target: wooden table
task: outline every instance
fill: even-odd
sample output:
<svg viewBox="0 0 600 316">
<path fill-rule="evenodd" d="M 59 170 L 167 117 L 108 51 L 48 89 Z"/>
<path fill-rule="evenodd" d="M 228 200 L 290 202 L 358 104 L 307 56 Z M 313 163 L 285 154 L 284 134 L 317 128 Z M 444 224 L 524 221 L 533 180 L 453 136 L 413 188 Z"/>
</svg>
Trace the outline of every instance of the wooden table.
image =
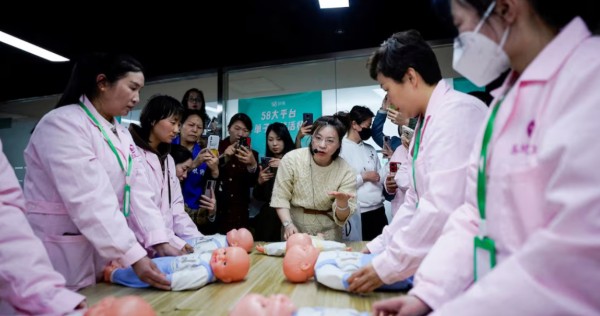
<svg viewBox="0 0 600 316">
<path fill-rule="evenodd" d="M 251 254 L 251 268 L 245 280 L 241 282 L 227 284 L 219 282 L 209 284 L 198 290 L 178 292 L 163 291 L 155 289 L 137 289 L 103 283 L 83 289 L 79 292 L 86 296 L 90 306 L 107 296 L 139 295 L 149 302 L 158 313 L 168 315 L 209 315 L 214 316 L 227 315 L 230 308 L 242 297 L 248 293 L 259 293 L 267 296 L 273 294 L 279 293 L 288 295 L 297 307 L 315 306 L 349 308 L 355 309 L 359 311 L 370 311 L 372 303 L 382 299 L 403 295 L 403 293 L 391 292 L 376 292 L 365 295 L 359 295 L 333 290 L 318 284 L 312 280 L 302 284 L 294 284 L 286 281 L 282 268 L 282 257 L 271 257 L 258 253 L 254 250 Z M 364 242 L 351 242 L 347 244 L 355 251 L 359 251 L 363 248 Z"/>
</svg>

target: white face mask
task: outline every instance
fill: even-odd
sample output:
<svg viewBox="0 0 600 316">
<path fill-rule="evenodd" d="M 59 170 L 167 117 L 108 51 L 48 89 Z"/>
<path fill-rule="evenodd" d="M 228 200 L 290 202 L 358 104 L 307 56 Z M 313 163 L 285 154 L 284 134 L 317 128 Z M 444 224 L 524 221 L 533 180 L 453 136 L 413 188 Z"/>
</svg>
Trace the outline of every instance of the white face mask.
<svg viewBox="0 0 600 316">
<path fill-rule="evenodd" d="M 453 62 L 453 68 L 462 75 L 476 85 L 481 87 L 487 85 L 499 76 L 510 67 L 510 62 L 508 57 L 502 48 L 507 40 L 510 28 L 507 28 L 503 34 L 500 44 L 497 44 L 487 37 L 479 32 L 479 31 L 485 21 L 489 16 L 496 4 L 494 0 L 488 8 L 474 31 L 461 33 L 454 41 Z"/>
</svg>

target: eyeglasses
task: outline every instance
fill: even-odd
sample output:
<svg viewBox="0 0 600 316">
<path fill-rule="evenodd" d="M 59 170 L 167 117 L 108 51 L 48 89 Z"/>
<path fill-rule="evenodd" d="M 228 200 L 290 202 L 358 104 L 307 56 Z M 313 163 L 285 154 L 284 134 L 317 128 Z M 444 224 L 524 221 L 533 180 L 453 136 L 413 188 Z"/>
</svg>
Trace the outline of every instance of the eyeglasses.
<svg viewBox="0 0 600 316">
<path fill-rule="evenodd" d="M 188 98 L 189 103 L 190 102 L 194 102 L 198 103 L 202 102 L 202 99 L 198 98 Z"/>
<path fill-rule="evenodd" d="M 337 144 L 337 140 L 336 140 L 332 138 L 324 138 L 319 135 L 316 135 L 312 137 L 313 141 L 316 145 L 319 145 L 323 143 L 323 141 L 326 146 L 332 146 Z"/>
</svg>

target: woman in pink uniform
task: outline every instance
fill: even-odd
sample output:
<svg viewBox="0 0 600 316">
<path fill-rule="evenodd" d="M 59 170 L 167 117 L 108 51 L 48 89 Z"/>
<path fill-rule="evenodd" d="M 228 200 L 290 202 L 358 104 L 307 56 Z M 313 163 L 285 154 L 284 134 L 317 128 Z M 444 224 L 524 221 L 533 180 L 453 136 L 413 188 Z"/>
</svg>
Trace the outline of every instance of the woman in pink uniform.
<svg viewBox="0 0 600 316">
<path fill-rule="evenodd" d="M 75 67 L 68 85 L 56 108 L 44 116 L 36 127 L 25 151 L 27 170 L 25 181 L 25 192 L 27 216 L 35 233 L 42 239 L 55 269 L 66 278 L 67 287 L 77 290 L 96 283 L 102 276 L 102 268 L 111 260 L 117 260 L 123 266 L 132 266 L 138 276 L 150 285 L 169 290 L 169 283 L 147 256 L 145 247 L 153 247 L 159 255 L 181 255 L 181 251 L 169 245 L 164 222 L 159 209 L 153 201 L 153 190 L 149 186 L 142 159 L 128 131 L 117 122 L 116 117 L 126 115 L 139 101 L 139 91 L 145 85 L 141 65 L 129 56 L 106 54 L 95 54 L 84 57 Z"/>
<path fill-rule="evenodd" d="M 600 151 L 598 118 L 600 114 L 600 38 L 592 36 L 580 14 L 599 14 L 592 1 L 506 0 L 490 1 L 452 0 L 452 16 L 460 34 L 455 43 L 454 68 L 474 83 L 484 86 L 510 67 L 512 71 L 496 94 L 486 125 L 479 136 L 471 158 L 466 202 L 451 215 L 444 232 L 418 270 L 414 289 L 407 295 L 374 304 L 375 315 L 422 315 L 433 311 L 437 315 L 597 315 L 600 311 L 599 273 L 600 261 L 600 170 L 597 166 Z M 588 21 L 591 26 L 598 22 L 597 17 Z"/>
<path fill-rule="evenodd" d="M 42 244 L 32 231 L 24 215 L 24 201 L 22 192 L 15 175 L 2 150 L 2 143 L 0 142 L 0 282 L 0 315 L 10 315 L 23 313 L 35 315 L 60 315 L 85 306 L 85 297 L 65 288 L 65 279 L 55 271 Z"/>
</svg>

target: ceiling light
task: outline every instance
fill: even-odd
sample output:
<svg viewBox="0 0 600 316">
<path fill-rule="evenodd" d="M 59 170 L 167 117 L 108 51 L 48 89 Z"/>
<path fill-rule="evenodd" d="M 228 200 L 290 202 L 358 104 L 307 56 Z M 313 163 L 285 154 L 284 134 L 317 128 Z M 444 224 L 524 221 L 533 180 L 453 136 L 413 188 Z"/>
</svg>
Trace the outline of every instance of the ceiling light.
<svg viewBox="0 0 600 316">
<path fill-rule="evenodd" d="M 349 0 L 319 0 L 319 4 L 321 9 L 336 8 L 345 7 L 349 7 Z"/>
<path fill-rule="evenodd" d="M 53 62 L 65 62 L 70 60 L 66 58 L 51 52 L 40 47 L 32 44 L 10 35 L 1 31 L 0 32 L 0 41 L 12 46 L 20 49 L 35 55 Z"/>
</svg>

